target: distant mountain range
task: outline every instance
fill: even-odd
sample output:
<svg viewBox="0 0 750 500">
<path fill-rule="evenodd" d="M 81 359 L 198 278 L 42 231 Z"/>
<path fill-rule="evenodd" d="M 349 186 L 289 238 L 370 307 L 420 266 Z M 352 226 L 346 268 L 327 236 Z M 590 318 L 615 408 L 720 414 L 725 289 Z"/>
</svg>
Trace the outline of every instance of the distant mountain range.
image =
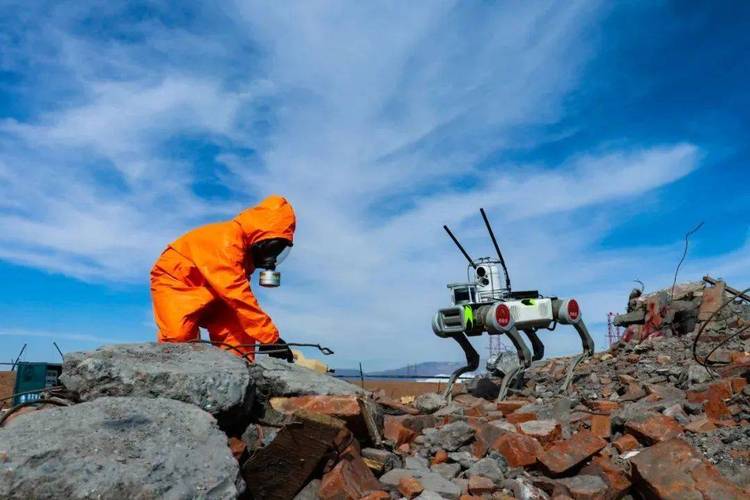
<svg viewBox="0 0 750 500">
<path fill-rule="evenodd" d="M 374 377 L 383 376 L 389 377 L 394 376 L 405 376 L 419 378 L 425 378 L 440 375 L 448 375 L 465 364 L 457 362 L 431 361 L 408 365 L 395 369 L 371 372 L 365 372 L 365 376 L 370 378 Z M 350 377 L 359 377 L 360 373 L 358 369 L 351 369 L 343 368 L 341 369 L 336 369 L 335 373 L 337 376 Z"/>
</svg>

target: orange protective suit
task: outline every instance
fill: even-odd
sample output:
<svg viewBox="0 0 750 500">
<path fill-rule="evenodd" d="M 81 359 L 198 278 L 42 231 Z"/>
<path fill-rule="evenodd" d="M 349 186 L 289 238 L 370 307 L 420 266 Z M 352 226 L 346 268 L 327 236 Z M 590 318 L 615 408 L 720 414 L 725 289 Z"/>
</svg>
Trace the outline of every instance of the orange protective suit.
<svg viewBox="0 0 750 500">
<path fill-rule="evenodd" d="M 155 320 L 159 330 L 157 336 L 159 342 L 185 342 L 199 338 L 199 326 L 208 329 L 211 340 L 233 345 L 276 342 L 280 334 L 271 319 L 260 307 L 250 288 L 248 276 L 255 270 L 248 248 L 260 241 L 273 238 L 285 238 L 292 242 L 296 223 L 295 215 L 291 206 L 282 196 L 270 196 L 256 206 L 247 209 L 231 220 L 202 226 L 187 233 L 167 246 L 151 270 L 151 290 Z M 244 353 L 252 357 L 253 348 L 238 348 Z"/>
</svg>

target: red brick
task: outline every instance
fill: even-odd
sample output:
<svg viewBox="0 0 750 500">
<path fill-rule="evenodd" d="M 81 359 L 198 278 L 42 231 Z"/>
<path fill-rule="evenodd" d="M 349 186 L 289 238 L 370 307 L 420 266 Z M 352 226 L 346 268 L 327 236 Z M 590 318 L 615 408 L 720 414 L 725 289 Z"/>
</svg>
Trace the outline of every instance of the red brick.
<svg viewBox="0 0 750 500">
<path fill-rule="evenodd" d="M 634 482 L 646 497 L 681 500 L 692 498 L 703 498 L 709 500 L 727 500 L 747 498 L 747 494 L 720 474 L 714 466 L 704 460 L 702 455 L 687 443 L 679 439 L 673 439 L 655 445 L 642 451 L 631 459 Z"/>
<path fill-rule="evenodd" d="M 599 413 L 605 414 L 609 414 L 616 410 L 620 407 L 619 403 L 614 401 L 604 400 L 594 400 L 585 402 L 586 406 L 587 406 L 593 411 Z"/>
<path fill-rule="evenodd" d="M 621 453 L 639 448 L 640 444 L 635 437 L 629 434 L 625 434 L 618 438 L 613 442 L 614 447 Z"/>
<path fill-rule="evenodd" d="M 396 416 L 386 415 L 384 418 L 384 437 L 394 443 L 398 447 L 406 443 L 410 443 L 417 435 L 417 433 L 404 425 L 404 420 L 409 416 Z"/>
<path fill-rule="evenodd" d="M 625 471 L 614 465 L 609 459 L 602 456 L 595 456 L 591 464 L 586 465 L 579 474 L 596 475 L 602 478 L 608 486 L 606 498 L 621 498 L 628 490 L 632 486 Z"/>
<path fill-rule="evenodd" d="M 716 398 L 709 398 L 709 400 L 704 403 L 704 410 L 707 417 L 714 422 L 721 421 L 731 417 L 731 413 L 727 405 L 723 400 Z"/>
<path fill-rule="evenodd" d="M 714 313 L 719 309 L 724 301 L 724 295 L 726 284 L 720 280 L 715 286 L 705 288 L 703 292 L 702 301 L 699 309 L 698 320 L 701 321 L 706 321 Z"/>
<path fill-rule="evenodd" d="M 532 413 L 512 413 L 506 417 L 507 422 L 514 424 L 518 424 L 524 422 L 532 420 L 536 420 L 537 418 L 536 414 Z"/>
<path fill-rule="evenodd" d="M 605 415 L 593 415 L 591 419 L 591 432 L 595 435 L 602 438 L 609 438 L 611 435 L 611 421 L 609 416 Z"/>
<path fill-rule="evenodd" d="M 552 474 L 561 474 L 578 465 L 606 446 L 607 442 L 588 431 L 582 431 L 573 435 L 570 439 L 556 443 L 545 452 L 539 456 L 539 460 Z"/>
<path fill-rule="evenodd" d="M 731 414 L 725 402 L 725 401 L 732 397 L 732 383 L 727 379 L 710 385 L 706 392 L 706 400 L 704 403 L 704 409 L 707 417 L 713 421 L 719 421 L 731 417 Z"/>
<path fill-rule="evenodd" d="M 290 414 L 297 410 L 303 409 L 309 411 L 336 417 L 346 421 L 347 418 L 359 416 L 360 412 L 359 404 L 355 396 L 338 396 L 316 395 L 307 395 L 309 396 L 287 397 L 275 397 L 270 400 L 271 407 L 280 412 Z"/>
<path fill-rule="evenodd" d="M 475 439 L 471 446 L 471 451 L 474 456 L 478 458 L 483 458 L 497 438 L 501 436 L 505 431 L 494 425 L 487 423 L 479 423 L 471 426 L 475 429 Z"/>
<path fill-rule="evenodd" d="M 741 364 L 750 362 L 750 353 L 746 352 L 732 351 L 730 354 L 730 364 Z"/>
<path fill-rule="evenodd" d="M 682 434 L 683 430 L 679 423 L 674 419 L 665 415 L 656 413 L 645 413 L 634 418 L 626 422 L 625 429 L 646 444 L 651 444 L 668 440 L 678 436 Z"/>
<path fill-rule="evenodd" d="M 277 411 L 290 415 L 299 410 L 303 410 L 338 418 L 344 421 L 352 432 L 359 436 L 368 436 L 367 426 L 361 411 L 360 403 L 356 396 L 307 395 L 295 397 L 279 397 L 271 398 L 270 403 L 271 407 Z"/>
<path fill-rule="evenodd" d="M 705 390 L 701 391 L 687 391 L 686 396 L 687 401 L 691 403 L 699 403 L 697 404 L 703 403 L 708 400 L 708 391 Z"/>
<path fill-rule="evenodd" d="M 382 486 L 358 454 L 347 454 L 337 465 L 323 476 L 319 493 L 319 498 L 323 500 L 335 500 L 349 498 L 355 498 L 359 499 L 374 491 L 382 490 Z"/>
<path fill-rule="evenodd" d="M 464 415 L 470 417 L 481 417 L 486 416 L 486 413 L 482 407 L 482 405 L 476 405 L 466 408 L 464 411 Z"/>
<path fill-rule="evenodd" d="M 398 489 L 401 494 L 405 497 L 410 500 L 414 498 L 420 494 L 424 489 L 422 485 L 418 480 L 411 476 L 403 476 L 399 481 Z"/>
<path fill-rule="evenodd" d="M 704 416 L 690 422 L 684 426 L 685 430 L 695 433 L 705 433 L 710 432 L 716 429 L 716 425 Z"/>
<path fill-rule="evenodd" d="M 532 465 L 537 461 L 538 457 L 543 451 L 541 444 L 535 439 L 531 437 L 516 433 L 509 432 L 501 436 L 493 443 L 492 448 L 500 453 L 511 467 L 516 467 Z"/>
<path fill-rule="evenodd" d="M 364 496 L 361 500 L 391 500 L 391 495 L 387 492 L 382 490 L 378 490 L 370 493 Z"/>
<path fill-rule="evenodd" d="M 468 489 L 470 494 L 480 496 L 486 494 L 491 494 L 496 488 L 492 480 L 486 477 L 478 475 L 472 475 L 469 479 Z"/>
<path fill-rule="evenodd" d="M 504 400 L 506 401 L 497 402 L 497 409 L 507 415 L 508 414 L 512 413 L 520 408 L 529 404 L 529 402 L 525 400 Z"/>
<path fill-rule="evenodd" d="M 409 443 L 405 443 L 403 444 L 398 446 L 396 449 L 397 452 L 403 455 L 407 455 L 411 453 L 411 447 Z"/>
<path fill-rule="evenodd" d="M 461 495 L 459 499 L 460 500 L 483 500 L 483 498 L 482 496 L 470 495 Z"/>
<path fill-rule="evenodd" d="M 730 378 L 732 389 L 732 390 L 735 394 L 740 392 L 748 383 L 746 379 L 741 377 L 735 377 L 731 379 Z"/>
<path fill-rule="evenodd" d="M 235 459 L 239 461 L 248 446 L 240 439 L 235 437 L 230 437 L 228 441 L 229 446 L 232 453 Z"/>
<path fill-rule="evenodd" d="M 555 441 L 561 437 L 561 425 L 554 420 L 530 420 L 532 421 L 522 422 L 518 426 L 521 433 L 532 437 L 538 440 L 543 447 L 550 445 Z"/>
<path fill-rule="evenodd" d="M 432 465 L 444 463 L 448 461 L 448 454 L 446 450 L 441 449 L 437 451 L 432 459 Z"/>
</svg>

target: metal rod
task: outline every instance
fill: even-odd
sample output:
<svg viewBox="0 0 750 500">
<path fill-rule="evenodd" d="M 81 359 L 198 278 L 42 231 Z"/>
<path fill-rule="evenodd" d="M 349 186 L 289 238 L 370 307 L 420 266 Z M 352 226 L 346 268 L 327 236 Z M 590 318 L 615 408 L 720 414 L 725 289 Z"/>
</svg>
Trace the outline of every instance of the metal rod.
<svg viewBox="0 0 750 500">
<path fill-rule="evenodd" d="M 743 293 L 736 289 L 725 284 L 725 290 L 736 297 L 744 300 L 750 303 L 750 296 L 744 293 Z M 715 286 L 719 281 L 715 279 L 708 275 L 707 275 L 702 278 L 705 282 Z"/>
<path fill-rule="evenodd" d="M 364 378 L 364 374 L 361 361 L 360 363 L 359 361 L 359 369 L 361 386 L 363 390 L 365 389 Z"/>
<path fill-rule="evenodd" d="M 12 368 L 11 366 L 11 371 L 13 371 L 20 360 L 21 357 L 27 346 L 27 344 L 25 343 L 22 348 L 17 357 L 13 363 Z"/>
<path fill-rule="evenodd" d="M 53 344 L 57 350 L 64 362 L 64 356 L 61 350 L 58 345 L 54 340 L 53 343 Z"/>
<path fill-rule="evenodd" d="M 482 216 L 499 259 L 500 263 L 503 268 L 505 274 L 506 282 L 506 287 L 509 291 L 511 288 L 511 284 L 507 268 L 499 246 L 489 221 L 487 216 L 483 208 L 480 208 L 480 212 Z"/>
<path fill-rule="evenodd" d="M 473 260 L 466 251 L 463 247 L 458 240 L 450 230 L 446 224 L 443 227 L 458 248 L 473 268 L 476 269 L 476 265 Z"/>
</svg>

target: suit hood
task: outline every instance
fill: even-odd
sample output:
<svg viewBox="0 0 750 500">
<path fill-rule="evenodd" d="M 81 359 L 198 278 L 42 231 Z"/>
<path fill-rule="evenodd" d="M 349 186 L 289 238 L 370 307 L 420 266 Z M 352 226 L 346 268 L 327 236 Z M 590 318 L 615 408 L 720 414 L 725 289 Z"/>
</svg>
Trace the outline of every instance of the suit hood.
<svg viewBox="0 0 750 500">
<path fill-rule="evenodd" d="M 244 241 L 245 247 L 249 247 L 261 241 L 274 238 L 283 238 L 292 242 L 296 225 L 296 218 L 292 206 L 284 197 L 273 195 L 268 197 L 255 206 L 247 209 L 236 216 L 233 220 L 239 223 L 244 234 Z"/>
</svg>

